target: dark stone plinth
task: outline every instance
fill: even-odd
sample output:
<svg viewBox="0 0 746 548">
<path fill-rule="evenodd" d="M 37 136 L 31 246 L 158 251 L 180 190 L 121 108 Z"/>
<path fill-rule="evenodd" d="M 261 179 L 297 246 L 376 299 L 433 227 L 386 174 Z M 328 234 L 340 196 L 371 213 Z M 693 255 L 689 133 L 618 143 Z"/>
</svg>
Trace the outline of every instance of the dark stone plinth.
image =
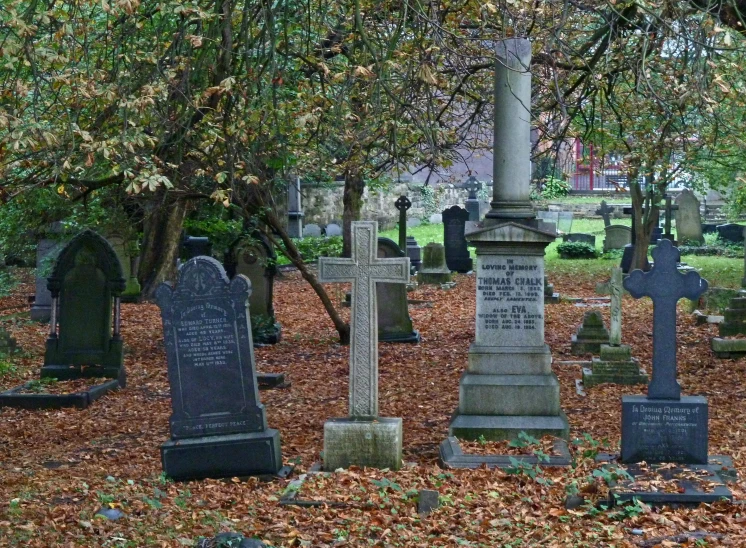
<svg viewBox="0 0 746 548">
<path fill-rule="evenodd" d="M 638 360 L 631 357 L 630 347 L 626 345 L 616 346 L 602 345 L 599 358 L 593 358 L 590 368 L 583 368 L 583 385 L 587 388 L 604 383 L 622 384 L 624 385 L 647 384 L 648 377 L 640 366 Z"/>
<path fill-rule="evenodd" d="M 728 242 L 735 243 L 743 243 L 744 239 L 743 229 L 744 231 L 744 225 L 732 223 L 726 223 L 728 224 L 718 225 L 716 228 L 719 238 Z"/>
<path fill-rule="evenodd" d="M 718 327 L 720 337 L 724 337 L 733 336 L 739 334 L 746 334 L 746 297 L 740 295 L 729 300 L 729 305 L 724 312 L 724 321 L 720 323 Z"/>
<path fill-rule="evenodd" d="M 569 425 L 565 413 L 560 410 L 559 414 L 550 416 L 518 415 L 462 415 L 454 414 L 449 427 L 449 434 L 458 438 L 468 440 L 476 440 L 482 437 L 490 441 L 512 440 L 517 437 L 517 433 L 522 431 L 531 436 L 538 438 L 548 435 L 566 439 L 569 434 Z"/>
<path fill-rule="evenodd" d="M 445 259 L 449 270 L 464 273 L 471 271 L 473 267 L 473 262 L 470 256 L 465 235 L 465 224 L 469 219 L 469 212 L 457 206 L 453 206 L 442 212 L 444 232 Z"/>
<path fill-rule="evenodd" d="M 477 469 L 485 467 L 490 469 L 495 468 L 506 468 L 515 467 L 517 461 L 526 465 L 536 465 L 554 467 L 564 467 L 572 464 L 572 458 L 565 440 L 557 438 L 554 442 L 554 451 L 559 455 L 548 456 L 549 460 L 541 459 L 534 455 L 519 456 L 511 455 L 486 455 L 464 454 L 456 437 L 450 436 L 439 445 L 440 461 L 445 468 L 456 468 Z"/>
<path fill-rule="evenodd" d="M 161 445 L 161 455 L 164 473 L 169 477 L 178 481 L 196 479 L 238 477 L 260 475 L 274 475 L 282 466 L 280 448 L 280 436 L 277 430 L 269 428 L 262 432 L 215 436 L 208 436 L 178 440 L 170 440 Z"/>
<path fill-rule="evenodd" d="M 631 478 L 621 478 L 609 491 L 609 506 L 636 499 L 647 504 L 658 506 L 666 505 L 673 506 L 696 506 L 702 503 L 710 504 L 724 499 L 730 501 L 733 497 L 726 484 L 737 479 L 737 474 L 731 458 L 718 455 L 709 457 L 707 464 L 694 464 L 671 467 L 670 465 L 648 464 L 644 467 L 638 463 L 614 465 L 623 468 Z M 601 462 L 616 462 L 616 455 L 600 454 L 596 460 Z M 660 478 L 669 484 L 669 488 L 663 489 L 658 479 L 654 488 L 650 481 L 655 478 Z"/>
<path fill-rule="evenodd" d="M 57 365 L 48 365 L 41 368 L 40 378 L 54 378 L 60 380 L 71 380 L 85 378 L 114 378 L 121 388 L 126 387 L 126 373 L 124 368 L 111 368 L 96 366 L 83 367 L 79 366 Z"/>
<path fill-rule="evenodd" d="M 560 302 L 560 294 L 554 292 L 554 288 L 553 284 L 549 283 L 547 276 L 544 276 L 544 304 L 556 304 Z"/>
<path fill-rule="evenodd" d="M 56 409 L 74 407 L 83 409 L 110 391 L 120 388 L 118 379 L 113 379 L 98 385 L 92 386 L 83 391 L 69 394 L 44 394 L 20 393 L 20 391 L 29 387 L 31 382 L 0 393 L 0 407 L 9 407 L 36 410 L 37 409 Z"/>
<path fill-rule="evenodd" d="M 286 382 L 284 373 L 257 373 L 256 377 L 259 389 L 261 390 L 290 388 L 291 384 L 290 382 Z"/>
<path fill-rule="evenodd" d="M 652 400 L 644 396 L 623 396 L 622 401 L 622 441 L 621 462 L 632 463 L 643 461 L 650 463 L 671 462 L 693 464 L 708 464 L 708 406 L 706 398 L 699 396 L 684 396 L 679 400 Z"/>
<path fill-rule="evenodd" d="M 663 236 L 663 230 L 658 226 L 654 226 L 651 233 L 649 241 L 650 245 L 655 245 Z"/>
<path fill-rule="evenodd" d="M 628 273 L 631 267 L 635 248 L 634 244 L 626 244 L 623 249 L 623 253 L 620 265 L 624 274 Z"/>
</svg>

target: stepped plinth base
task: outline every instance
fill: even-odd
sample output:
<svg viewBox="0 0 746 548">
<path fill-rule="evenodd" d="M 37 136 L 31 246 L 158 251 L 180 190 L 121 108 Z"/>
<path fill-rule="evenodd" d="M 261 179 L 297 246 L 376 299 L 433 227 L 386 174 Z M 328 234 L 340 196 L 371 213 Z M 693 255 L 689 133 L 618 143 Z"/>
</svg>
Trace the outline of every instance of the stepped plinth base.
<svg viewBox="0 0 746 548">
<path fill-rule="evenodd" d="M 465 440 L 477 440 L 482 436 L 489 441 L 512 440 L 517 439 L 521 431 L 538 439 L 546 435 L 567 439 L 569 435 L 569 427 L 567 418 L 562 410 L 555 416 L 530 416 L 462 415 L 456 414 L 452 420 L 449 429 L 449 435 Z"/>
</svg>

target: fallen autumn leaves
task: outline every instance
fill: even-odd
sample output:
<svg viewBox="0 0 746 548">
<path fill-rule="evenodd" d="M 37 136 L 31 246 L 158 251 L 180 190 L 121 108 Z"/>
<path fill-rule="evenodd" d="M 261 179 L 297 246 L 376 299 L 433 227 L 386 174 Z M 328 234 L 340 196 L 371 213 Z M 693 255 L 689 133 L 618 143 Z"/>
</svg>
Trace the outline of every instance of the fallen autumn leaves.
<svg viewBox="0 0 746 548">
<path fill-rule="evenodd" d="M 442 470 L 437 464 L 437 445 L 446 437 L 449 418 L 458 403 L 458 383 L 474 333 L 474 276 L 456 275 L 457 286 L 448 292 L 427 285 L 409 296 L 433 304 L 410 307 L 413 320 L 423 339 L 419 345 L 380 344 L 380 414 L 404 418 L 404 469 L 398 472 L 352 469 L 328 476 L 312 475 L 304 483 L 298 498 L 345 504 L 307 508 L 278 504 L 287 483 L 320 459 L 324 420 L 347 415 L 347 348 L 336 344 L 336 333 L 314 293 L 296 273 L 288 273 L 275 287 L 275 308 L 283 329 L 283 342 L 256 350 L 257 369 L 262 372 L 284 372 L 292 383 L 291 389 L 261 392 L 271 427 L 281 430 L 283 459 L 298 466 L 288 480 L 206 481 L 175 484 L 162 479 L 158 446 L 169 437 L 170 403 L 160 318 L 155 305 L 124 305 L 122 330 L 126 346 L 127 389 L 104 397 L 85 410 L 35 411 L 3 409 L 0 424 L 0 546 L 190 546 L 197 537 L 233 529 L 275 546 L 636 546 L 653 539 L 661 546 L 681 544 L 692 531 L 721 545 L 743 545 L 745 517 L 739 505 L 722 503 L 690 509 L 656 509 L 595 511 L 589 507 L 565 510 L 566 489 L 574 484 L 587 499 L 601 499 L 605 486 L 591 475 L 596 463 L 582 454 L 593 442 L 571 447 L 578 464 L 574 469 L 541 469 L 544 482 L 498 470 Z M 710 403 L 710 453 L 731 455 L 739 471 L 746 471 L 746 360 L 716 360 L 709 350 L 709 338 L 716 333 L 712 325 L 697 326 L 681 309 L 679 316 L 679 378 L 685 393 L 706 395 Z M 570 420 L 573 438 L 608 439 L 613 451 L 619 443 L 621 394 L 639 393 L 643 387 L 602 386 L 588 390 L 585 398 L 574 391 L 581 366 L 556 363 L 569 360 L 569 340 L 587 310 L 564 303 L 546 307 L 546 338 L 555 358 L 555 369 L 562 386 L 562 404 Z M 39 374 L 47 326 L 4 322 L 28 353 L 0 378 L 0 388 L 7 389 Z M 649 372 L 651 360 L 651 301 L 624 298 L 623 338 Z M 593 296 L 594 281 L 554 278 L 556 291 L 574 296 Z M 416 493 L 421 489 L 438 489 L 442 507 L 425 517 L 417 514 Z M 28 284 L 0 302 L 5 312 L 24 309 Z M 112 522 L 93 515 L 100 507 L 119 508 L 125 516 Z M 732 486 L 736 499 L 743 499 L 743 481 Z M 338 303 L 345 288 L 327 286 Z M 601 309 L 607 323 L 609 309 Z"/>
</svg>

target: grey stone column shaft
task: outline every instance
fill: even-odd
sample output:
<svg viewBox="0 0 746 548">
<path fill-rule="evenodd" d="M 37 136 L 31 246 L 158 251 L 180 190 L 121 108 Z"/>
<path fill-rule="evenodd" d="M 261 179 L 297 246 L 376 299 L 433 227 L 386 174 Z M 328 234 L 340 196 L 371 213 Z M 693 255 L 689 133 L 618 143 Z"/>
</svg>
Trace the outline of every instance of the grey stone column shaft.
<svg viewBox="0 0 746 548">
<path fill-rule="evenodd" d="M 527 39 L 514 38 L 498 42 L 496 49 L 497 58 L 495 76 L 493 198 L 491 205 L 491 211 L 487 213 L 486 218 L 488 224 L 499 222 L 534 219 L 534 215 L 530 200 L 531 145 L 530 141 L 531 121 L 531 75 L 530 71 L 531 45 Z"/>
</svg>

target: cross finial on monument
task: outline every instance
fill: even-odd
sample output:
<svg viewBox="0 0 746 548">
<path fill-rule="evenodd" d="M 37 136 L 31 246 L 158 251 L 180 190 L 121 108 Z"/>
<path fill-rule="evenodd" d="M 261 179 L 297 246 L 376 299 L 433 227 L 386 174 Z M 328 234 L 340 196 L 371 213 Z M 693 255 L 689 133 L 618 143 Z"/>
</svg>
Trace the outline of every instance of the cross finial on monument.
<svg viewBox="0 0 746 548">
<path fill-rule="evenodd" d="M 476 193 L 481 189 L 481 184 L 475 176 L 471 176 L 463 183 L 462 187 L 469 192 L 468 199 L 471 200 L 476 200 L 477 198 Z"/>
<path fill-rule="evenodd" d="M 653 330 L 653 356 L 652 379 L 648 388 L 648 397 L 652 399 L 680 399 L 681 390 L 676 378 L 676 304 L 680 298 L 698 299 L 708 288 L 708 283 L 695 272 L 681 273 L 677 270 L 678 251 L 669 240 L 661 240 L 652 252 L 654 264 L 650 271 L 646 273 L 640 270 L 633 271 L 624 282 L 624 286 L 634 298 L 648 296 L 652 299 L 654 307 Z"/>
<path fill-rule="evenodd" d="M 610 214 L 614 212 L 614 207 L 608 205 L 605 200 L 602 200 L 601 205 L 595 212 L 596 214 L 602 216 L 605 226 L 610 226 L 611 223 L 610 218 Z"/>
<path fill-rule="evenodd" d="M 406 223 L 407 211 L 411 208 L 412 204 L 406 195 L 401 195 L 395 202 L 395 206 L 399 212 L 399 248 L 406 251 L 406 241 L 407 237 L 406 230 L 407 228 Z"/>
<path fill-rule="evenodd" d="M 350 417 L 358 419 L 375 419 L 378 415 L 378 333 L 376 291 L 376 283 L 409 283 L 410 266 L 408 257 L 377 259 L 377 223 L 373 221 L 352 222 L 351 231 L 351 258 L 319 258 L 319 282 L 352 282 L 352 291 L 350 353 Z"/>
</svg>

